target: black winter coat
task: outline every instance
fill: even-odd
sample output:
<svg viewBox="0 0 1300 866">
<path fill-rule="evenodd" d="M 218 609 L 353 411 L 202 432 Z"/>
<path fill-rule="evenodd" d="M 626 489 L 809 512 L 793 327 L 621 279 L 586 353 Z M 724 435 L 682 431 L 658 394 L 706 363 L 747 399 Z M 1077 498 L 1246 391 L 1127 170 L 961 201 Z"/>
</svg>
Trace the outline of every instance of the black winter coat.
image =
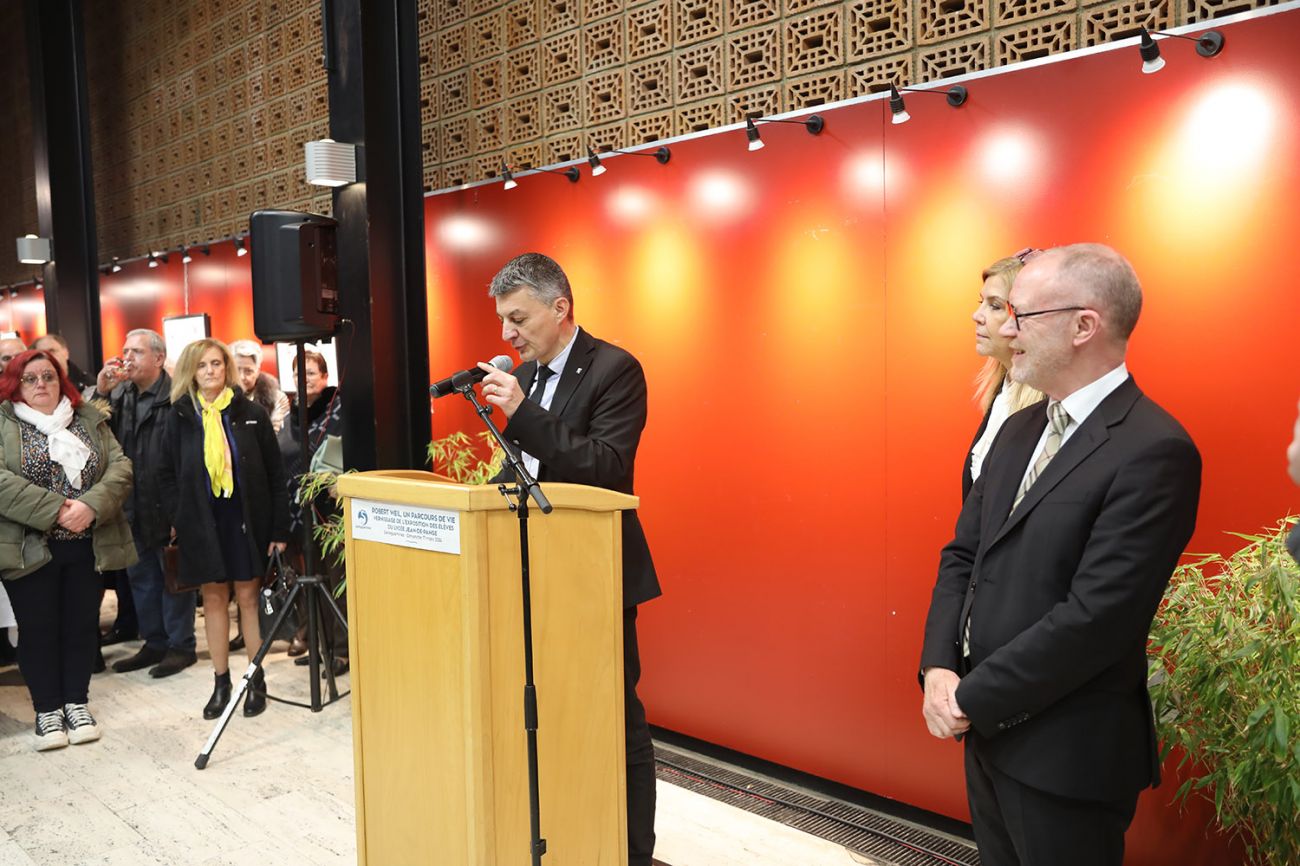
<svg viewBox="0 0 1300 866">
<path fill-rule="evenodd" d="M 136 420 L 137 386 L 131 382 L 118 385 L 107 398 L 111 408 L 109 422 L 111 429 L 134 467 L 134 485 L 123 507 L 137 541 L 146 549 L 162 546 L 169 539 L 172 522 L 169 510 L 163 506 L 157 471 L 162 464 L 167 421 L 171 414 L 170 396 L 171 378 L 164 370 L 158 384 L 158 397 L 137 427 Z"/>
<path fill-rule="evenodd" d="M 181 563 L 181 573 L 188 582 L 215 582 L 225 580 L 223 561 L 210 504 L 211 489 L 203 454 L 203 430 L 201 418 L 192 400 L 187 397 L 172 405 L 167 427 L 167 449 L 160 476 L 164 504 L 173 517 Z M 233 435 L 232 451 L 238 453 L 236 471 L 254 575 L 267 571 L 267 549 L 271 542 L 288 542 L 288 499 L 281 456 L 267 411 L 237 392 L 222 414 L 228 437 Z"/>
</svg>

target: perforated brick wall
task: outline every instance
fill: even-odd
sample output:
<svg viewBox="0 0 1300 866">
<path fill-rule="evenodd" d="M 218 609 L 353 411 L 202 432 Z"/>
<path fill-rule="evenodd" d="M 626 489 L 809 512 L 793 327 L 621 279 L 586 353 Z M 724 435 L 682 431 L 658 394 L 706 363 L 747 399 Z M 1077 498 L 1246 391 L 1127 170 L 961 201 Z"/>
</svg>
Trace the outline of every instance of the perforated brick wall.
<svg viewBox="0 0 1300 866">
<path fill-rule="evenodd" d="M 247 229 L 248 214 L 256 208 L 273 207 L 330 213 L 330 192 L 305 182 L 303 142 L 328 135 L 328 99 L 320 47 L 320 4 L 314 0 L 132 0 L 130 15 L 114 0 L 86 0 L 84 13 L 98 240 L 101 261 L 230 236 Z M 454 94 L 439 93 L 441 63 L 455 55 L 438 42 L 439 30 L 426 20 L 427 34 L 421 41 L 421 65 L 429 85 L 421 91 L 422 110 L 436 115 L 468 104 L 459 107 Z M 476 84 L 500 100 L 507 92 L 504 80 L 482 81 L 463 71 L 461 91 L 472 91 Z M 437 129 L 430 128 L 425 135 L 425 159 L 432 164 L 439 162 Z"/>
<path fill-rule="evenodd" d="M 434 81 L 425 88 L 440 98 L 422 100 L 424 125 L 441 145 L 426 150 L 425 190 L 496 177 L 502 161 L 517 167 L 584 157 L 587 147 L 628 147 L 759 117 L 888 90 L 890 84 L 915 85 L 1131 37 L 1143 26 L 1162 29 L 1223 16 L 1279 0 L 853 0 L 420 0 L 421 19 L 434 25 L 427 38 L 435 48 L 421 67 Z M 448 125 L 458 130 L 498 104 L 508 115 L 498 134 L 447 141 Z M 466 69 L 480 75 L 492 72 L 492 85 L 465 86 Z"/>
</svg>

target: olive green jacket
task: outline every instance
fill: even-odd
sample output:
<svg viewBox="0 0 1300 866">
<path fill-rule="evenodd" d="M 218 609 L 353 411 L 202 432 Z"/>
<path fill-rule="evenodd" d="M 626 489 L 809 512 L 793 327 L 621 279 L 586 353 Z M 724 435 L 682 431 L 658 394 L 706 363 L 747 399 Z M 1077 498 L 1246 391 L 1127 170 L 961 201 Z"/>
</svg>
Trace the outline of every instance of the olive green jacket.
<svg viewBox="0 0 1300 866">
<path fill-rule="evenodd" d="M 0 402 L 0 578 L 15 579 L 28 573 L 36 562 L 49 557 L 43 534 L 55 526 L 64 498 L 27 480 L 22 474 L 22 451 L 21 428 L 10 401 Z M 124 454 L 109 427 L 106 415 L 84 401 L 75 411 L 76 416 L 90 433 L 99 459 L 99 477 L 77 498 L 96 511 L 96 518 L 91 528 L 96 571 L 119 569 L 135 563 L 138 558 L 129 525 L 121 508 L 131 489 L 133 474 L 131 462 Z"/>
</svg>

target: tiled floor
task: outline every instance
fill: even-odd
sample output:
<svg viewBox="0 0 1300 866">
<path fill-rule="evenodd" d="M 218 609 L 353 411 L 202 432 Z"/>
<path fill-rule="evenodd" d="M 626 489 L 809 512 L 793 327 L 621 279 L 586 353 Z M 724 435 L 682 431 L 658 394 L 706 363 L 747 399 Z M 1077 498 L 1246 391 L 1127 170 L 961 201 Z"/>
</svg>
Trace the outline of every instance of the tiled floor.
<svg viewBox="0 0 1300 866">
<path fill-rule="evenodd" d="M 33 715 L 28 694 L 15 667 L 0 669 L 0 866 L 262 866 L 341 866 L 356 863 L 350 704 L 347 698 L 318 714 L 272 702 L 263 716 L 247 720 L 237 711 L 203 772 L 192 765 L 214 724 L 203 720 L 200 712 L 211 690 L 212 676 L 199 621 L 200 663 L 173 677 L 155 681 L 143 670 L 127 674 L 101 673 L 92 679 L 90 707 L 104 730 L 101 741 L 38 754 L 30 746 Z M 656 856 L 672 866 L 831 866 L 871 862 L 840 847 L 660 781 Z M 267 658 L 267 680 L 270 693 L 307 702 L 307 669 L 294 666 L 280 644 Z M 134 651 L 137 643 L 106 649 L 109 663 Z M 232 673 L 242 674 L 243 652 L 232 655 Z"/>
</svg>

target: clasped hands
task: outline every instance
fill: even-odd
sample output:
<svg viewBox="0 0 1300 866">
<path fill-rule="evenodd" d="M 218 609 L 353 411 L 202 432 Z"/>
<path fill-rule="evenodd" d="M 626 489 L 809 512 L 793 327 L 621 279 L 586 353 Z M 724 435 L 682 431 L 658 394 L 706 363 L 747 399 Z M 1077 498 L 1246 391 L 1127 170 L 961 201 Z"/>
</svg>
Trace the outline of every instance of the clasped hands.
<svg viewBox="0 0 1300 866">
<path fill-rule="evenodd" d="M 955 672 L 945 668 L 931 667 L 924 673 L 924 688 L 923 715 L 930 733 L 937 738 L 948 738 L 965 732 L 971 728 L 971 722 L 957 703 L 956 691 L 961 679 Z"/>
<path fill-rule="evenodd" d="M 80 500 L 66 499 L 60 508 L 57 519 L 57 524 L 72 533 L 82 533 L 95 521 L 96 513 L 92 508 Z"/>
</svg>

